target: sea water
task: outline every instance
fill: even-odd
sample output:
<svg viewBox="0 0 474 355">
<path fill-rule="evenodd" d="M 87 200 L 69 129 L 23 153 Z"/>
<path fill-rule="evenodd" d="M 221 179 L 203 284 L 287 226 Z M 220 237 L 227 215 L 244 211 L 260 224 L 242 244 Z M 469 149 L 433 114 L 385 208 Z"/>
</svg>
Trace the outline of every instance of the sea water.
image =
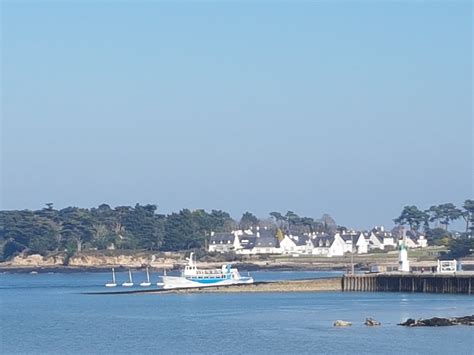
<svg viewBox="0 0 474 355">
<path fill-rule="evenodd" d="M 103 284 L 111 279 L 111 274 L 99 273 L 41 274 L 0 274 L 0 350 L 1 354 L 20 353 L 45 354 L 49 353 L 106 354 L 118 353 L 203 354 L 399 354 L 474 354 L 474 327 L 465 326 L 405 328 L 396 324 L 409 318 L 448 317 L 474 314 L 474 297 L 465 295 L 394 293 L 355 293 L 345 292 L 295 293 L 262 293 L 87 295 L 82 293 L 93 291 L 105 291 Z M 257 280 L 298 279 L 340 275 L 330 272 L 252 272 L 252 276 Z M 372 317 L 383 323 L 381 327 L 369 327 L 362 325 L 366 317 Z M 352 327 L 340 328 L 332 326 L 337 318 L 353 322 Z M 127 273 L 117 273 L 117 283 L 127 280 Z M 137 285 L 145 278 L 144 274 L 134 274 Z M 158 281 L 157 275 L 152 275 L 154 283 Z"/>
</svg>

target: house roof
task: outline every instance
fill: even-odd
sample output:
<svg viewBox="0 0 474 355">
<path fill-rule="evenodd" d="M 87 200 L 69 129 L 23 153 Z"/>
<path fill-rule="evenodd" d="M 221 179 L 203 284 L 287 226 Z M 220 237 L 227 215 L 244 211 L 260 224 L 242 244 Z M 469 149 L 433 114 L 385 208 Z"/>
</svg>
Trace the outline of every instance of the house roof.
<svg viewBox="0 0 474 355">
<path fill-rule="evenodd" d="M 358 235 L 352 235 L 347 234 L 343 235 L 340 235 L 340 236 L 344 241 L 345 242 L 346 242 L 354 240 L 355 243 L 356 239 L 357 241 Z"/>
<path fill-rule="evenodd" d="M 255 242 L 255 246 L 258 247 L 279 247 L 279 244 L 278 240 L 272 231 L 265 230 L 267 231 L 260 231 L 259 235 L 260 236 L 256 238 Z"/>
<path fill-rule="evenodd" d="M 256 243 L 256 238 L 258 238 L 254 235 L 249 235 L 245 234 L 241 236 L 240 235 L 239 240 L 241 245 L 243 249 L 253 249 Z"/>
<path fill-rule="evenodd" d="M 328 235 L 323 235 L 325 236 L 318 236 L 314 238 L 313 238 L 312 242 L 315 247 L 319 247 L 320 245 L 318 244 L 323 244 L 320 246 L 326 246 L 326 244 L 329 244 L 329 246 L 331 245 L 334 239 L 335 238 Z"/>
<path fill-rule="evenodd" d="M 262 237 L 276 237 L 276 233 L 274 231 L 270 230 L 261 229 L 257 232 L 257 236 Z"/>
<path fill-rule="evenodd" d="M 292 238 L 292 239 L 296 246 L 305 246 L 308 242 L 310 239 L 309 237 L 305 235 L 300 235 L 302 236 L 297 236 L 297 238 L 296 239 Z"/>
<path fill-rule="evenodd" d="M 423 234 L 417 231 L 409 230 L 406 232 L 406 236 L 411 238 L 415 238 L 418 239 L 420 235 L 421 237 Z"/>
<path fill-rule="evenodd" d="M 233 243 L 235 236 L 231 233 L 216 233 L 210 237 L 210 244 L 221 244 L 225 243 L 226 244 L 230 242 Z"/>
</svg>

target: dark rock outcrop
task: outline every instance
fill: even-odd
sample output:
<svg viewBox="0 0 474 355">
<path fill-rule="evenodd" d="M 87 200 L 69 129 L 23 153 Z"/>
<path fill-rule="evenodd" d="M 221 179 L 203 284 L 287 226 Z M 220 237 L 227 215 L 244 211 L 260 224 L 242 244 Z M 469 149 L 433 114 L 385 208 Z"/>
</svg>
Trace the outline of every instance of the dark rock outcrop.
<svg viewBox="0 0 474 355">
<path fill-rule="evenodd" d="M 365 322 L 364 323 L 365 325 L 370 326 L 380 326 L 381 324 L 380 322 L 372 318 L 366 318 Z"/>
<path fill-rule="evenodd" d="M 435 317 L 428 319 L 421 319 L 417 320 L 409 318 L 404 322 L 397 325 L 412 327 L 423 326 L 433 327 L 440 326 L 466 325 L 474 325 L 474 315 L 470 316 L 461 317 L 445 318 L 441 318 Z"/>
</svg>

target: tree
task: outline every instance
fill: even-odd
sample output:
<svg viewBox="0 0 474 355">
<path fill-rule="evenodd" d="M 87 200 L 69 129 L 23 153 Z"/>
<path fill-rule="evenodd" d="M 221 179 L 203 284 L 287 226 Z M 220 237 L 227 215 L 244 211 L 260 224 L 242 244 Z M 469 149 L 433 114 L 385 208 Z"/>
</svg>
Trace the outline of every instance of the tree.
<svg viewBox="0 0 474 355">
<path fill-rule="evenodd" d="M 464 219 L 466 223 L 466 234 L 472 236 L 474 231 L 474 200 L 469 199 L 464 202 L 463 206 L 464 212 L 463 210 L 462 216 Z"/>
<path fill-rule="evenodd" d="M 328 214 L 323 214 L 323 215 L 320 220 L 319 224 L 325 228 L 324 232 L 329 233 L 336 231 L 338 226 L 337 225 L 336 221 Z"/>
<path fill-rule="evenodd" d="M 59 227 L 53 220 L 47 218 L 40 213 L 36 213 L 32 211 L 24 210 L 26 211 L 3 211 L 0 215 L 0 239 L 5 241 L 3 252 L 3 258 L 7 259 L 20 252 L 25 252 L 38 253 L 44 255 L 57 248 L 57 241 L 56 237 Z"/>
<path fill-rule="evenodd" d="M 211 228 L 212 231 L 217 232 L 228 232 L 236 228 L 236 224 L 234 220 L 230 216 L 227 212 L 219 210 L 212 210 L 208 217 Z"/>
<path fill-rule="evenodd" d="M 435 206 L 431 206 L 427 212 L 431 215 L 430 221 L 437 221 L 441 224 L 445 226 L 445 230 L 448 230 L 448 225 L 449 227 L 450 222 L 458 219 L 462 217 L 463 213 L 460 209 L 456 208 L 454 204 L 450 203 L 446 203 Z"/>
<path fill-rule="evenodd" d="M 274 218 L 277 225 L 281 228 L 283 224 L 284 223 L 286 222 L 286 218 L 279 212 L 272 212 L 271 211 L 270 216 Z"/>
<path fill-rule="evenodd" d="M 313 218 L 307 217 L 302 217 L 300 220 L 300 222 L 304 230 L 304 232 L 307 232 L 312 233 L 314 230 L 314 222 Z"/>
<path fill-rule="evenodd" d="M 185 250 L 193 248 L 200 248 L 204 245 L 205 235 L 199 233 L 199 227 L 195 220 L 191 211 L 187 209 L 183 209 L 178 213 L 173 213 L 168 216 L 164 224 L 165 235 L 162 248 L 163 250 L 172 251 Z"/>
<path fill-rule="evenodd" d="M 292 231 L 295 232 L 297 231 L 291 228 L 294 226 L 298 225 L 301 221 L 300 217 L 295 213 L 292 211 L 287 211 L 287 214 L 286 212 L 285 216 L 287 222 L 289 235 Z"/>
<path fill-rule="evenodd" d="M 241 230 L 245 230 L 257 227 L 259 224 L 259 219 L 251 213 L 249 212 L 245 212 L 242 216 L 240 221 L 239 223 L 239 227 Z"/>
<path fill-rule="evenodd" d="M 276 237 L 280 243 L 284 238 L 284 234 L 280 228 L 279 227 L 276 231 Z"/>
<path fill-rule="evenodd" d="M 136 204 L 135 208 L 128 210 L 123 219 L 123 224 L 129 241 L 137 248 L 149 250 L 158 250 L 162 244 L 164 235 L 163 219 L 159 216 L 155 214 L 158 206 L 150 204 L 144 205 Z"/>
<path fill-rule="evenodd" d="M 453 258 L 461 258 L 470 255 L 474 252 L 474 238 L 470 238 L 464 237 L 463 238 L 455 239 L 451 239 L 448 246 L 449 246 L 450 251 L 448 255 Z"/>
<path fill-rule="evenodd" d="M 451 234 L 449 232 L 442 228 L 437 227 L 437 228 L 430 229 L 426 231 L 426 237 L 430 245 L 440 245 L 447 246 L 449 242 L 452 238 Z"/>
<path fill-rule="evenodd" d="M 426 221 L 427 221 L 429 217 L 427 213 L 418 209 L 416 206 L 405 206 L 402 211 L 400 216 L 393 221 L 399 225 L 404 225 L 408 224 L 411 230 L 418 230 L 421 225 Z"/>
<path fill-rule="evenodd" d="M 81 251 L 84 243 L 91 241 L 93 236 L 93 228 L 92 219 L 89 210 L 76 207 L 68 207 L 59 211 L 59 216 L 62 222 L 61 233 L 64 238 L 69 255 L 70 254 Z"/>
</svg>

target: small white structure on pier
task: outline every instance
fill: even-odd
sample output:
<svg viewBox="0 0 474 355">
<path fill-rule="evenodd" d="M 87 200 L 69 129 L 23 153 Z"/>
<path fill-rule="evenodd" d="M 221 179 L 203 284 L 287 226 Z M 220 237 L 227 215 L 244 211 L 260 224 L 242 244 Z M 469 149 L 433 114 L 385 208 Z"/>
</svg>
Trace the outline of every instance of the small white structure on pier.
<svg viewBox="0 0 474 355">
<path fill-rule="evenodd" d="M 457 260 L 453 259 L 455 260 L 438 260 L 437 271 L 439 273 L 453 273 L 457 271 L 458 265 Z"/>
<path fill-rule="evenodd" d="M 409 262 L 408 257 L 407 251 L 406 236 L 405 231 L 403 231 L 403 240 L 401 244 L 399 246 L 399 264 L 398 271 L 403 272 L 409 272 L 410 270 Z"/>
</svg>

